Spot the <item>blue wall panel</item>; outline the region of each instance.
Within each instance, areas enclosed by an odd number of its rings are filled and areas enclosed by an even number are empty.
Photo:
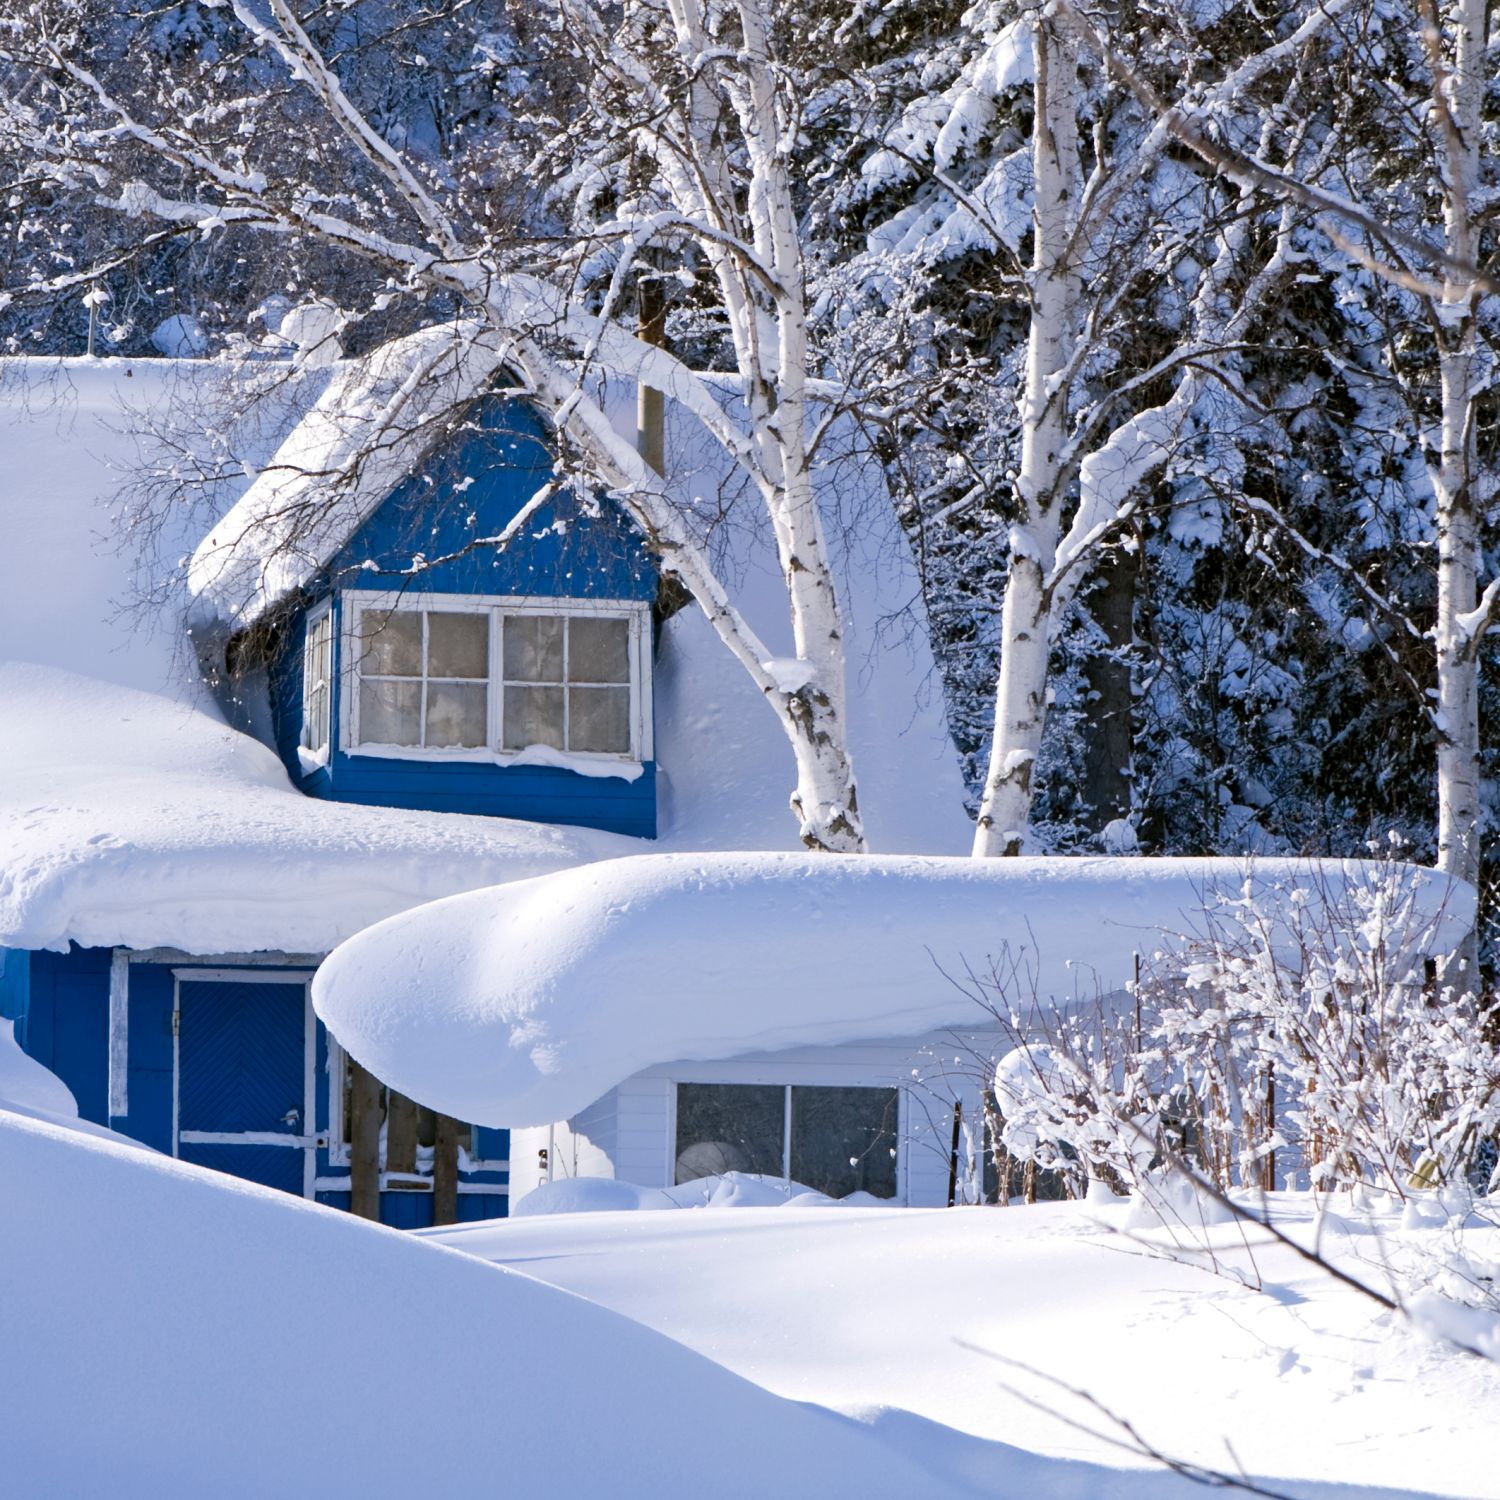
[[[108,1124],[107,1046],[110,951],[74,948],[67,953],[38,952],[31,955],[29,1005],[25,1030],[25,1051],[56,1073],[72,1091],[82,1117],[98,1124]]]
[[[108,1125],[168,1155],[172,1148],[174,971],[213,966],[212,961],[131,964],[129,972],[129,1114],[106,1121],[110,950],[72,948],[67,954],[0,952],[6,996],[30,996],[21,1030],[26,1051],[58,1074],[74,1093],[84,1118]],[[272,1048],[279,1058],[280,1086],[301,1101],[303,1016],[301,978],[285,984],[194,983],[184,971],[184,1034],[191,1050],[187,1009],[194,999],[233,1005],[243,1033],[231,1060],[246,1068]],[[184,1148],[184,1159],[301,1194],[303,1153],[290,1148],[198,1145]],[[506,1171],[464,1172],[460,1181],[496,1190],[459,1195],[460,1222],[506,1215]],[[402,1229],[430,1226],[431,1193],[382,1192],[382,1222]],[[319,1133],[329,1129],[328,1041],[325,1027],[318,1021],[315,1046],[315,1124]],[[188,1098],[184,1129],[286,1128],[261,1116],[194,1121]],[[475,1130],[475,1152],[482,1161],[505,1161],[509,1147],[508,1131],[483,1128]],[[319,1179],[346,1177],[348,1168],[331,1166],[326,1147],[315,1154]],[[348,1192],[318,1191],[317,1201],[348,1210]],[[258,1076],[241,1080],[254,1096],[271,1084]],[[257,971],[270,978],[284,971],[269,964]],[[280,1020],[265,1009],[283,998]],[[285,1099],[270,1112],[279,1115]]]
[[[503,552],[480,540],[497,534],[552,476],[542,427],[529,407],[489,398],[471,409],[468,425],[431,456],[420,473],[401,484],[347,544],[310,596],[310,606],[340,587],[548,599],[563,597],[650,602],[656,595],[659,573],[636,533],[620,511],[607,501],[582,504],[568,494],[550,501]],[[643,837],[655,837],[655,767],[649,763],[637,780],[586,777],[564,769],[333,755],[329,765],[304,773],[297,754],[302,720],[302,663],[306,614],[299,610],[288,620],[282,649],[270,672],[276,746],[294,779],[308,795],[363,804],[482,814],[597,828]],[[335,679],[344,667],[335,631]],[[416,557],[430,564],[412,572]]]
[[[24,1020],[27,1014],[30,983],[30,954],[23,950],[0,948],[0,1020],[23,1022],[16,1032],[24,1047]]]
[[[163,965],[132,964],[129,971],[128,1068],[128,1115],[111,1120],[112,1126],[166,1154],[171,1153],[173,1041],[172,1020],[174,981],[170,967]]]

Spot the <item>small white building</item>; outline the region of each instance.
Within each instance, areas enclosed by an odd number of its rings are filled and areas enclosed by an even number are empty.
[[[942,1206],[983,1140],[985,1101],[997,1057],[1013,1045],[1004,1021],[1026,1030],[1050,1007],[1114,1006],[1127,994],[1138,960],[1192,941],[1221,901],[1247,902],[1280,952],[1297,953],[1297,934],[1391,870],[1359,861],[1139,859],[1017,859],[731,854],[629,856],[438,902],[384,922],[335,949],[313,984],[318,1013],[375,1070],[436,1107],[511,1130],[512,1194],[567,1177],[611,1177],[656,1189],[731,1170],[784,1178],[841,1198],[855,1191],[913,1206]],[[1473,890],[1431,871],[1403,866],[1398,879],[1410,898],[1387,938],[1409,952],[1441,951],[1473,920]]]

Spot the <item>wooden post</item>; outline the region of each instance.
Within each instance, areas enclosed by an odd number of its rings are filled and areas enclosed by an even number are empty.
[[[663,393],[638,380],[637,427],[637,449],[643,460],[659,475],[665,471],[664,402]],[[650,270],[644,270],[637,282],[638,310],[638,335],[642,341],[657,347],[666,347],[666,304],[659,276]]]
[[[393,1089],[388,1089],[386,1161],[386,1173],[416,1174],[418,1108],[415,1102]]]
[[[950,1153],[950,1165],[947,1200],[947,1207],[955,1206],[957,1193],[958,1165],[963,1114],[961,1100],[955,1100],[952,1118],[952,1135]]]
[[[379,1149],[382,1086],[377,1078],[350,1056],[351,1184],[351,1210],[355,1215],[379,1222],[380,1216],[379,1189],[380,1168]]]
[[[459,1127],[457,1121],[444,1114],[436,1114],[433,1174],[433,1226],[457,1223],[458,1156]]]

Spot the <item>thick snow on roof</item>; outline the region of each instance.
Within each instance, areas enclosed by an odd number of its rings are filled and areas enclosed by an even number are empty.
[[[913,1456],[859,1422],[764,1390],[631,1319],[524,1275],[228,1176],[0,1112],[0,1177],[17,1206],[0,1229],[0,1339],[8,1375],[0,1447],[5,1492],[17,1496],[450,1496],[622,1496],[688,1500],[710,1490],[727,1500],[785,1493],[947,1497],[981,1492],[952,1474],[938,1443]]]
[[[197,361],[0,359],[0,538],[0,657],[38,662],[153,691],[196,694],[196,674],[175,612],[155,620],[121,616],[133,583],[136,549],[122,545],[123,506],[117,495],[151,445],[140,433],[141,416],[166,411],[178,393],[201,386],[212,368]],[[159,536],[161,555],[171,561],[190,548],[191,516]]]
[[[199,545],[190,565],[189,586],[200,604],[227,626],[244,625],[318,573],[418,463],[453,406],[482,389],[500,367],[494,341],[464,324],[431,327],[336,368],[329,386],[244,495]],[[913,612],[919,591],[912,561],[877,466],[849,461],[831,466],[820,492],[843,606],[849,669],[850,738],[871,846],[891,852],[959,853],[971,839],[958,763],[948,733],[924,621]],[[675,848],[787,848],[795,845],[795,826],[787,808],[794,775],[790,749],[760,694],[697,609],[690,606],[666,622],[655,683],[663,845]],[[675,404],[669,415],[669,484],[688,514],[701,517],[704,537],[736,606],[772,655],[793,656],[786,600],[767,519],[760,499],[727,477],[727,459],[696,420]],[[608,411],[622,433],[634,430],[634,394],[628,382],[611,390]]]
[[[38,666],[0,663],[0,948],[65,948],[69,939],[85,946],[175,947],[195,954],[276,949],[319,954],[360,928],[419,902],[638,848],[634,841],[602,833],[497,819],[358,807],[309,799],[294,789],[273,752],[188,704]]]
[[[223,375],[204,361],[13,361],[0,376],[0,417],[10,441],[0,487],[0,518],[17,544],[0,551],[0,947],[99,944],[220,952],[266,948],[319,953],[365,924],[427,899],[631,851],[638,846],[603,834],[321,803],[296,794],[269,750],[224,728],[201,686],[181,631],[182,597],[170,593],[159,619],[119,616],[132,584],[133,550],[120,548],[117,489],[152,441],[139,436],[143,415],[189,451],[195,402],[177,400]],[[851,737],[871,844],[887,851],[955,852],[966,845],[969,827],[924,638],[877,639],[916,592],[911,562],[883,494],[828,495],[850,629]],[[795,774],[789,747],[758,692],[694,607],[666,622],[655,680],[661,849],[794,848],[797,828],[786,806]],[[400,396],[400,374],[449,335],[443,330],[335,372],[335,381],[364,393],[347,415],[344,395],[321,403],[293,434],[307,462],[337,468],[380,402],[394,403],[410,437],[376,454],[343,499],[366,508],[380,500],[429,439],[420,418],[434,406],[436,380]],[[772,652],[790,653],[783,594],[763,522],[749,497],[715,539],[740,605]],[[684,495],[716,511],[721,480],[691,422],[674,413],[673,445]],[[238,527],[291,473],[270,468],[225,524]],[[159,544],[174,564],[195,520],[184,514]],[[252,594],[293,557],[249,563]],[[273,446],[269,418],[244,441],[246,456]],[[472,367],[438,359],[452,380],[481,380]],[[69,671],[39,672],[4,662],[18,658]],[[113,690],[111,684],[161,693],[155,700]],[[282,416],[300,399],[289,385]]]
[[[1294,906],[1303,916],[1382,876],[1362,862],[1262,860],[1249,867],[1237,860],[1046,859],[988,860],[790,855],[648,856],[612,861],[452,899],[389,920],[336,949],[314,978],[313,1004],[335,1035],[364,1065],[411,1097],[463,1119],[519,1127],[565,1119],[646,1065],[872,1038],[912,1036],[983,1021],[977,1002],[956,980],[1019,962],[1031,979],[1007,1003],[1085,998],[1120,988],[1132,977],[1135,955],[1160,949],[1175,934],[1199,930],[1217,895],[1249,895],[1266,920],[1281,927]],[[1441,946],[1472,922],[1475,897],[1470,887],[1410,866],[1411,942]]]
[[[235,505],[198,545],[189,566],[188,585],[195,598],[227,626],[248,624],[283,597],[310,581],[416,466],[454,406],[478,392],[499,368],[498,342],[466,325],[442,324],[385,344],[365,358],[338,363],[324,392]]]
[[[839,589],[847,668],[848,735],[867,837],[872,850],[884,853],[956,854],[968,850],[973,837],[956,753],[949,734],[911,553],[878,467],[851,456],[824,471],[819,491],[832,571]],[[795,773],[788,742],[754,685],[695,606],[671,616],[663,628],[656,666],[661,844],[675,850],[771,850],[796,848],[795,826],[787,808]],[[774,659],[795,657],[786,596],[768,519],[758,498],[725,474],[724,457],[693,418],[673,406],[668,425],[669,477],[683,504],[701,517],[721,517],[704,538],[734,603]]]

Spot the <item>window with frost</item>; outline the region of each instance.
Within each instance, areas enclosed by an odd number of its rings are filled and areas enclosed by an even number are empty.
[[[326,609],[307,623],[304,647],[304,713],[303,748],[317,759],[325,759],[330,737],[332,689],[332,611]]]
[[[382,753],[433,753],[505,760],[537,747],[562,755],[639,761],[648,755],[649,720],[644,689],[648,618],[645,606],[559,600],[556,606],[446,598],[423,603],[400,601],[388,606],[365,599],[352,602],[353,675],[351,748]]]
[[[789,1179],[836,1198],[861,1190],[877,1197],[895,1197],[899,1096],[895,1088],[678,1083],[676,1090],[676,1183],[725,1172],[741,1171]]]

